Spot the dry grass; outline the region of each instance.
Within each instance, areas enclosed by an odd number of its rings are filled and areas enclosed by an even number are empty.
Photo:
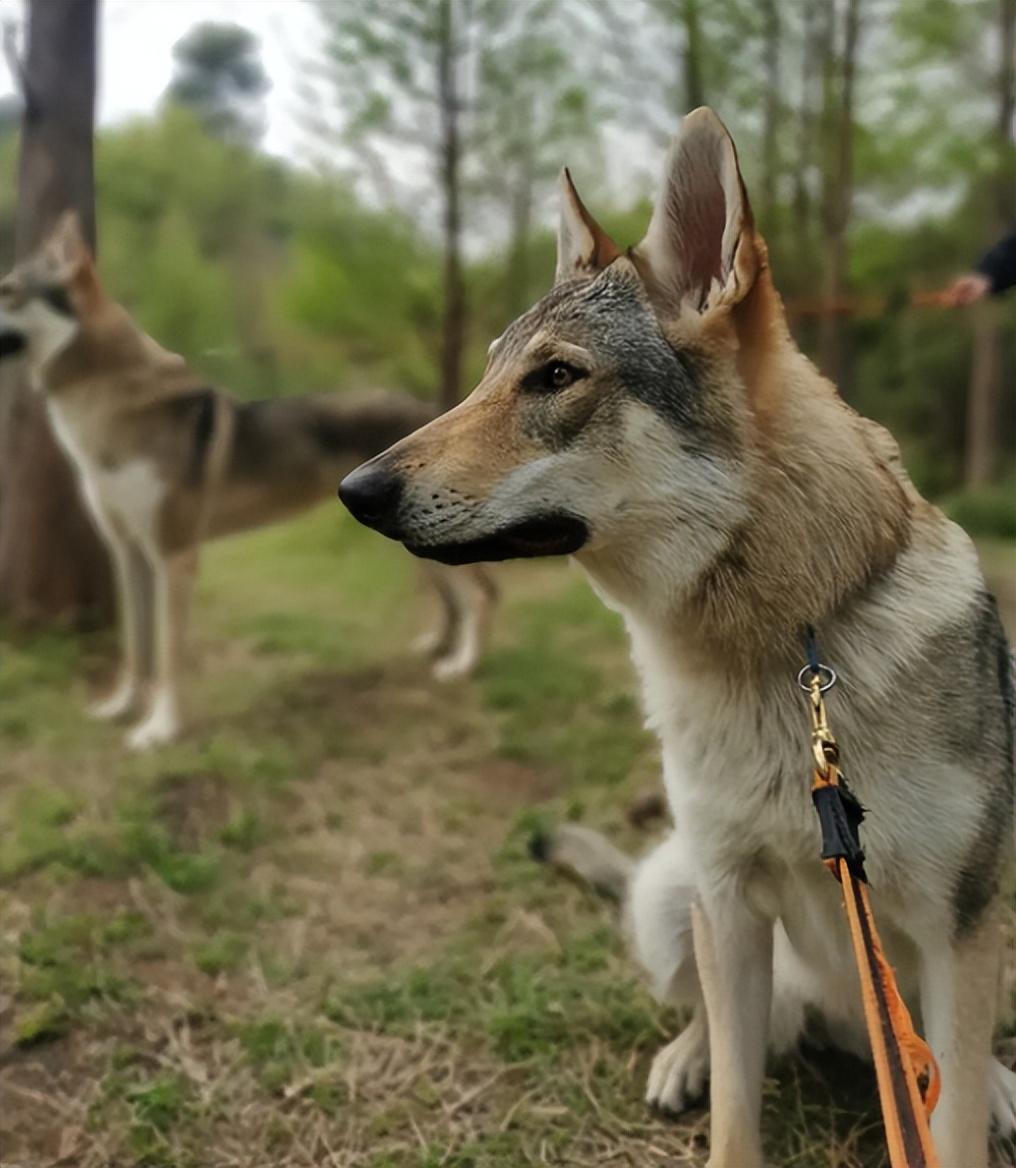
[[[506,1168],[529,1164],[703,1164],[707,1116],[701,1111],[674,1121],[649,1114],[640,1100],[649,1060],[678,1023],[649,1000],[623,953],[612,909],[530,864],[525,840],[542,819],[580,814],[635,847],[645,844],[623,820],[627,801],[656,781],[656,749],[640,729],[623,637],[573,572],[558,564],[508,568],[498,644],[476,683],[438,690],[403,650],[422,608],[402,555],[328,513],[213,550],[196,615],[201,662],[191,690],[194,727],[181,745],[140,760],[122,755],[114,730],[88,724],[81,713],[86,683],[105,667],[104,647],[50,638],[7,647],[0,663],[0,1027],[0,1157],[5,1165],[92,1168],[295,1168],[299,1166]],[[869,1168],[882,1160],[869,1076],[861,1067],[822,1060],[787,1062],[767,1082],[765,1127],[772,1163],[803,1168]]]

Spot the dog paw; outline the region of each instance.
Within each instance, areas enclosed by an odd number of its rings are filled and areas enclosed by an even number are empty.
[[[650,1072],[646,1095],[646,1099],[650,1106],[678,1115],[703,1099],[709,1075],[708,1044],[704,1026],[693,1020],[681,1035],[659,1052],[655,1058]]]
[[[436,661],[432,669],[432,675],[438,682],[445,682],[462,679],[472,674],[476,664],[475,659],[471,656],[466,656],[459,654],[447,656]]]
[[[156,711],[131,730],[126,739],[126,743],[129,749],[136,752],[145,751],[173,741],[177,735],[179,727],[175,718],[167,716],[162,711]]]
[[[997,1060],[992,1063],[990,1078],[990,1094],[992,1115],[997,1132],[1005,1140],[1016,1140],[1016,1073]]]
[[[136,705],[137,697],[136,690],[131,686],[120,685],[110,695],[91,704],[88,708],[89,715],[100,720],[116,720],[129,714]]]

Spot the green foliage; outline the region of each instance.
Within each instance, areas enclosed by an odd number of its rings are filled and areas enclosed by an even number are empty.
[[[239,143],[216,140],[184,109],[170,107],[155,120],[134,122],[99,136],[97,162],[102,274],[112,292],[164,346],[182,353],[210,378],[242,394],[263,395],[340,388],[343,382],[386,384],[428,392],[434,384],[433,356],[439,309],[438,265],[433,252],[401,216],[365,209],[339,181],[293,172]]]
[[[408,220],[389,212],[373,212],[359,207],[348,194],[324,183],[316,185],[306,182],[294,194],[296,228],[290,248],[290,261],[279,290],[281,311],[325,345],[341,341],[340,371],[377,369],[388,383],[426,394],[433,391],[434,364],[440,300],[438,268],[433,251],[414,233]],[[335,367],[329,371],[327,384],[334,384]]]
[[[951,517],[973,535],[1008,540],[1016,540],[1016,482],[1009,480],[994,487],[972,488],[949,496],[943,503],[943,507]],[[1016,571],[1016,555],[1010,560],[1010,572]]]

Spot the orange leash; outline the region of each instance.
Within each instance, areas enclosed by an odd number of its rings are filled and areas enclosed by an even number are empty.
[[[876,1073],[891,1168],[939,1168],[940,1163],[931,1138],[929,1120],[940,1096],[940,1072],[931,1050],[917,1032],[897,984],[895,974],[884,953],[873,916],[858,829],[865,812],[841,779],[838,746],[827,723],[823,694],[836,680],[835,673],[817,662],[817,654],[811,653],[812,663],[801,671],[798,681],[810,696],[814,760],[813,798],[823,827],[823,862],[841,884],[862,991],[863,1006]]]

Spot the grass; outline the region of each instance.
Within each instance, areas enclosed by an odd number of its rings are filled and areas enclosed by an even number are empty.
[[[5,644],[0,668],[0,1155],[24,1168],[60,1163],[89,1168],[254,1168],[331,1165],[365,1168],[515,1168],[529,1164],[704,1164],[707,1115],[703,1111],[672,1121],[648,1113],[641,1100],[650,1059],[681,1021],[652,1003],[624,952],[615,911],[581,889],[558,882],[528,858],[526,839],[539,826],[571,815],[599,825],[631,848],[646,845],[623,820],[627,800],[657,782],[657,750],[641,727],[624,635],[577,574],[559,563],[506,566],[496,640],[476,682],[438,688],[404,648],[428,611],[405,555],[327,509],[302,521],[210,548],[195,612],[196,662],[187,680],[191,728],[181,743],[141,759],[123,754],[117,731],[86,720],[85,698],[109,669],[109,644],[53,636]],[[868,1168],[881,1162],[868,1075],[851,1064],[831,1078],[827,1064],[798,1060],[774,1069],[766,1087],[765,1130],[771,1163],[806,1168]],[[1005,561],[1012,547],[988,547],[988,566]]]

